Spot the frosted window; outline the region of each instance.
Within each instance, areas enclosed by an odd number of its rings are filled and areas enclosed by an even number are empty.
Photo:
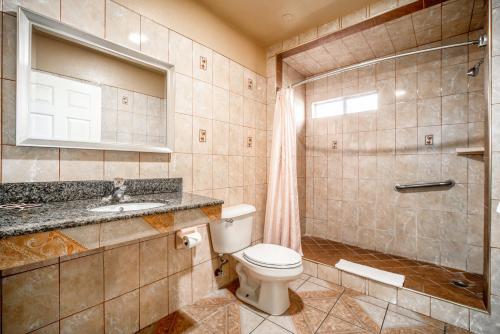
[[[355,113],[369,111],[377,110],[378,106],[378,93],[370,93],[372,94],[358,96],[345,99],[345,103],[346,113]]]
[[[374,111],[378,109],[378,92],[371,92],[371,93],[329,100],[312,103],[312,118],[321,118],[337,116],[345,114],[356,113],[370,111]]]
[[[313,104],[313,118],[321,118],[335,116],[344,114],[344,104],[342,99],[338,100],[333,100],[318,102]]]

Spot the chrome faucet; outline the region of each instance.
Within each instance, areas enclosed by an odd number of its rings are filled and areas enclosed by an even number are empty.
[[[121,178],[115,178],[113,181],[114,188],[112,193],[108,198],[110,202],[116,203],[120,202],[124,200],[126,196],[125,195],[126,188],[125,183],[125,179]]]

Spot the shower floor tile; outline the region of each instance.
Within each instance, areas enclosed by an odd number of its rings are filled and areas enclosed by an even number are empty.
[[[485,310],[483,299],[483,275],[470,273],[455,269],[439,266],[394,255],[387,254],[320,238],[306,236],[302,238],[302,246],[305,259],[333,266],[341,259],[346,260],[406,276],[404,286],[407,288],[452,301],[461,304]],[[452,280],[459,280],[467,283],[468,287],[463,288],[452,284]]]
[[[469,333],[469,332],[399,307],[377,299],[316,278],[304,275],[301,279],[296,280],[289,288],[290,306],[282,315],[268,315],[241,302],[234,296],[238,285],[237,281],[226,288],[211,293],[193,304],[186,306],[141,330],[140,334],[192,333],[229,334],[245,333],[260,334],[315,334],[348,333],[355,334],[398,334],[405,333],[422,334]]]

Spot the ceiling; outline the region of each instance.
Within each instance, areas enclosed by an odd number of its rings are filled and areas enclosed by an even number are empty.
[[[483,28],[486,8],[481,0],[459,0],[461,1],[447,2],[431,7],[372,28],[320,45],[312,49],[288,57],[283,60],[298,72],[306,77],[367,60],[392,54],[403,51],[428,45],[435,42],[451,43],[464,42],[468,39],[467,33]],[[477,38],[476,33],[469,38]]]
[[[265,47],[294,36],[309,29],[319,26],[341,16],[366,6],[371,1],[367,0],[250,0],[197,0],[214,13],[248,36],[258,44]],[[292,19],[287,21],[281,17],[285,14],[292,14]]]

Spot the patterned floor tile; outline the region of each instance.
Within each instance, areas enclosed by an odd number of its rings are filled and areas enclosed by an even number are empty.
[[[296,291],[289,290],[291,305],[283,315],[271,316],[238,300],[234,295],[239,284],[235,283],[224,289],[216,290],[193,304],[186,306],[152,325],[141,330],[139,334],[179,334],[183,333],[196,334],[200,333],[217,334],[315,334],[371,334],[375,333],[388,334],[464,334],[468,332],[458,328],[374,298],[343,287],[313,278],[307,278]]]
[[[288,284],[289,289],[295,291],[307,280],[300,278],[293,281]]]
[[[192,319],[198,322],[202,321],[208,317],[219,311],[229,304],[234,303],[237,301],[234,295],[225,289],[221,289],[223,290],[218,290],[208,295],[204,298],[191,305],[183,307],[182,311],[188,316]]]
[[[311,334],[316,332],[323,321],[326,317],[327,313],[303,303],[300,298],[294,297],[296,298],[291,298],[291,304],[287,311],[283,314],[278,316],[271,316],[267,319],[273,322],[293,333],[300,334]]]
[[[343,288],[339,287],[335,290],[331,289],[307,281],[303,284],[302,284],[296,292],[296,294],[292,294],[291,299],[299,297],[303,303],[307,305],[315,308],[327,313],[332,309],[336,302],[343,292]]]
[[[222,333],[235,334],[241,332],[240,323],[240,318],[239,305],[235,303],[224,306],[214,313],[208,318],[203,321],[203,325],[204,325],[212,331],[216,333]]]
[[[241,332],[242,334],[246,334],[250,333],[262,323],[265,319],[254,312],[251,311],[247,308],[241,305],[240,306],[239,310],[240,314],[240,324]]]
[[[187,333],[191,334],[206,333],[214,333],[210,328],[206,328],[203,324],[198,323],[187,315],[181,311],[177,311],[161,319],[160,321],[145,328],[140,331],[139,334],[176,334]]]
[[[311,277],[313,277],[307,274],[302,273],[300,277],[300,279],[307,280]]]
[[[333,316],[348,322],[366,330],[372,333],[379,333],[383,323],[386,309],[359,299],[352,298],[344,294],[338,301],[330,313]]]
[[[240,303],[241,307],[246,309],[251,312],[254,313],[264,319],[268,318],[269,316],[269,314],[254,307],[250,305],[244,303],[240,301],[237,302]]]
[[[357,291],[350,289],[345,289],[344,296],[346,296],[366,302],[382,308],[387,308],[389,304],[388,302],[381,300],[371,296],[366,295]]]

